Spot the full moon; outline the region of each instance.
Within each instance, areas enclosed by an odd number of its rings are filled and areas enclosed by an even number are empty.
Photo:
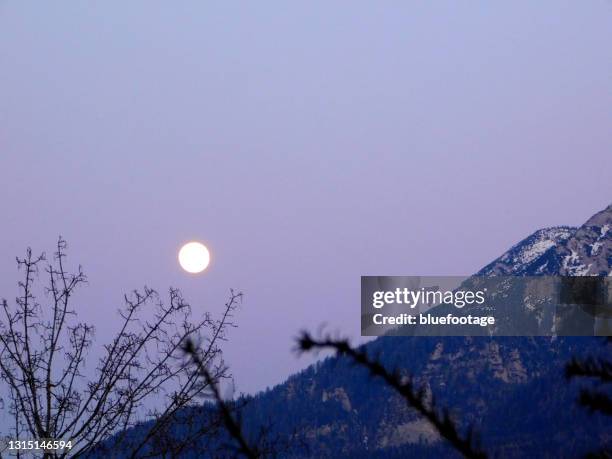
[[[184,270],[190,273],[199,273],[205,270],[208,266],[210,262],[210,254],[206,246],[198,242],[189,242],[180,249],[178,256],[179,263]]]

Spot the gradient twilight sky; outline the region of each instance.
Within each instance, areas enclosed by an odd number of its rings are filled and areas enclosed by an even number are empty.
[[[320,1],[298,2],[159,2],[155,1],[43,2],[0,1],[0,177],[2,240],[0,247],[0,296],[12,299],[17,291],[14,258],[28,247],[50,253],[59,233],[68,240],[73,264],[82,263],[91,283],[81,296],[81,316],[96,323],[99,343],[109,341],[123,292],[147,284],[162,291],[171,285],[181,288],[199,314],[208,308],[218,313],[230,287],[244,290],[246,297],[226,352],[240,391],[254,391],[279,382],[311,361],[292,354],[293,338],[301,328],[316,329],[322,322],[355,338],[359,336],[359,275],[463,275],[472,273],[537,228],[561,224],[578,225],[612,201],[612,3],[606,0],[574,1],[452,2]],[[181,243],[193,239],[204,241],[212,251],[212,265],[203,276],[186,275],[175,260]]]

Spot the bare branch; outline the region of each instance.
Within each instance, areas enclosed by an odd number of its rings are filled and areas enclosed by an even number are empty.
[[[433,425],[440,435],[444,438],[458,451],[468,458],[483,459],[487,457],[486,453],[474,444],[475,432],[470,428],[466,437],[462,437],[446,408],[441,411],[436,408],[433,402],[427,403],[424,390],[417,390],[412,377],[402,378],[398,372],[389,372],[382,364],[368,356],[366,352],[353,348],[347,340],[335,340],[329,337],[318,340],[313,339],[306,331],[298,339],[298,351],[304,352],[328,349],[334,350],[338,356],[345,356],[349,358],[355,363],[368,369],[373,376],[378,377],[402,396],[409,406],[415,409]]]
[[[248,442],[243,434],[240,424],[234,418],[230,409],[221,396],[219,389],[214,378],[211,374],[192,340],[187,340],[184,346],[185,353],[190,356],[196,368],[198,373],[205,381],[221,414],[226,430],[238,445],[236,452],[245,457],[251,459],[257,459],[262,455],[252,446]]]

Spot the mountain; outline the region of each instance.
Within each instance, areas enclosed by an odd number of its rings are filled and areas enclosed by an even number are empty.
[[[558,259],[560,263],[559,274],[564,275],[587,276],[611,276],[610,267],[612,263],[612,205],[606,209],[593,216],[570,237],[558,250]]]
[[[429,396],[435,396],[438,405],[448,407],[463,430],[472,424],[480,433],[483,446],[494,457],[577,457],[612,442],[612,432],[609,419],[587,411],[575,402],[584,382],[568,382],[564,376],[564,365],[574,356],[609,355],[610,347],[603,345],[601,337],[486,337],[384,336],[367,343],[362,347],[388,367],[412,374]],[[255,438],[263,425],[267,427],[269,436],[285,440],[295,446],[283,452],[284,457],[384,458],[415,457],[453,457],[458,456],[423,418],[418,415],[392,390],[343,358],[329,357],[290,377],[282,384],[241,401],[246,402],[241,412],[242,424],[248,437]],[[557,227],[539,230],[517,244],[478,272],[475,276],[578,275],[612,276],[612,205],[591,218],[579,228]],[[201,452],[186,452],[182,457],[201,457]],[[210,457],[232,457],[230,451],[224,456],[217,451]],[[220,437],[219,445],[228,440]]]
[[[459,288],[466,290],[486,290],[494,295],[496,324],[488,329],[480,328],[475,331],[468,326],[448,328],[440,327],[422,327],[414,330],[414,334],[441,335],[451,333],[488,335],[492,330],[496,336],[535,335],[550,335],[554,329],[555,334],[569,336],[592,336],[594,329],[600,334],[606,334],[610,327],[609,321],[594,316],[584,308],[564,307],[569,301],[568,292],[577,291],[576,281],[585,282],[575,277],[609,276],[612,257],[612,205],[589,219],[585,224],[578,228],[563,226],[539,230],[512,247],[500,257],[466,280]],[[473,305],[465,310],[466,314],[485,316],[490,314],[491,303],[486,302],[481,305]],[[458,312],[455,307],[450,304],[434,307],[429,313],[442,316]],[[524,276],[547,276],[546,282],[536,285]],[[563,300],[555,295],[565,292]],[[549,294],[543,294],[547,287],[551,289]],[[533,295],[535,291],[539,292],[535,301]],[[599,286],[605,287],[600,281]]]

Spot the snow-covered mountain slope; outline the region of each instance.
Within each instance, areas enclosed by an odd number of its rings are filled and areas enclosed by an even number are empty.
[[[559,274],[563,275],[590,276],[594,275],[601,276],[610,276],[612,272],[612,204],[592,217],[582,226],[559,248],[560,266]]]
[[[562,246],[566,241],[572,237],[577,230],[577,228],[565,226],[546,228],[538,230],[528,237],[516,244],[500,257],[495,260],[478,272],[477,275],[483,276],[494,275],[527,275],[539,273],[550,270],[543,255],[551,249]]]
[[[609,276],[612,272],[612,204],[605,209],[591,217],[587,222],[578,228],[562,226],[542,229],[537,231],[514,246],[501,256],[478,272],[478,276],[501,275],[532,275]]]

